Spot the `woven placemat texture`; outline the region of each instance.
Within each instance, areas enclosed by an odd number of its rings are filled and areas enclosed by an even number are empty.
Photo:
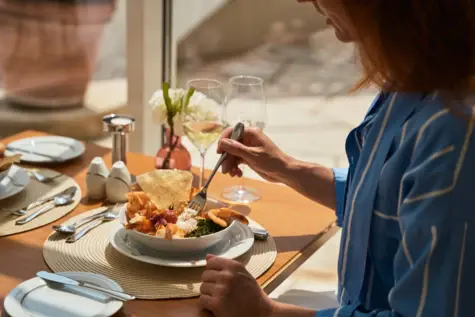
[[[78,271],[97,273],[105,275],[120,284],[124,291],[133,295],[140,299],[161,299],[184,298],[199,296],[200,278],[204,268],[169,268],[140,262],[122,255],[109,244],[109,232],[117,225],[116,221],[101,225],[73,244],[66,244],[65,236],[58,233],[52,233],[45,242],[43,250],[44,259],[53,272]],[[251,249],[237,260],[245,264],[248,271],[256,278],[266,272],[272,265],[276,259],[277,251],[274,240],[270,236],[267,241],[256,241]],[[73,222],[83,217],[102,211],[104,209],[95,209],[77,216],[69,220]]]
[[[0,237],[19,233],[32,230],[46,225],[52,223],[70,213],[80,202],[82,195],[80,187],[74,179],[66,175],[64,175],[46,183],[42,183],[32,178],[24,190],[17,194],[0,202]],[[25,208],[30,204],[40,199],[54,195],[72,186],[76,186],[77,191],[71,204],[64,206],[55,208],[40,216],[28,223],[21,225],[16,225],[15,222],[23,217],[12,215],[10,211]],[[51,170],[39,170],[46,175]],[[39,206],[28,213],[30,214],[43,206]]]

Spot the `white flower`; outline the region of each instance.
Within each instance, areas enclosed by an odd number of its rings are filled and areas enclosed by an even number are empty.
[[[196,91],[195,92],[190,99],[187,111],[187,115],[192,117],[196,117],[202,120],[207,120],[211,121],[216,120],[216,116],[217,114],[216,110],[219,106],[215,100],[208,97],[204,94],[200,92]]]
[[[152,113],[152,117],[154,122],[159,125],[166,123],[167,117],[167,110],[163,96],[163,92],[161,91],[162,90],[154,92],[154,93],[149,101],[150,106],[151,104]]]
[[[159,90],[154,92],[149,102],[152,110],[152,117],[154,122],[159,125],[163,124],[167,124],[168,111],[163,94],[163,90]],[[183,89],[169,89],[169,96],[172,104],[176,104],[186,98],[187,91]],[[173,119],[174,124],[175,134],[178,135],[177,130],[179,129],[183,130],[182,128],[183,116],[181,115],[184,109],[180,109],[179,113],[176,114]]]
[[[190,99],[188,106],[185,107],[185,101],[188,91],[183,89],[169,89],[169,95],[172,105],[177,105],[182,104],[183,108],[178,107],[178,112],[173,116],[174,135],[183,136],[184,132],[183,125],[185,120],[192,118],[198,118],[201,120],[207,120],[211,121],[216,120],[216,107],[218,106],[215,100],[209,98],[201,92],[195,91]],[[168,111],[163,94],[163,90],[157,90],[152,96],[149,101],[152,112],[152,118],[155,123],[159,125],[164,124],[168,126]]]

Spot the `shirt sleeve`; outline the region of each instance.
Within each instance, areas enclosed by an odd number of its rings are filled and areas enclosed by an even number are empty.
[[[345,190],[347,180],[348,172],[348,168],[333,168],[333,172],[335,181],[336,201],[336,207],[337,225],[341,227],[343,223],[344,212]]]
[[[475,184],[475,141],[472,122],[466,125],[444,125],[442,130],[428,127],[424,134],[419,134],[415,142],[409,167],[403,175],[398,192],[398,218],[402,239],[393,263],[395,284],[388,296],[390,309],[369,311],[360,306],[345,305],[335,309],[324,310],[317,312],[316,317],[390,317],[475,316],[475,308],[473,301],[473,284],[475,278]]]

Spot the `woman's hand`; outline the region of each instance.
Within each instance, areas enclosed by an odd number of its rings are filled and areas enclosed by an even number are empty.
[[[261,130],[254,128],[246,128],[243,135],[241,142],[234,141],[229,139],[232,129],[228,127],[225,131],[218,145],[218,153],[226,152],[230,154],[223,164],[222,169],[223,173],[227,173],[233,176],[242,176],[242,172],[238,166],[241,163],[245,163],[267,181],[283,183],[297,191],[303,195],[316,202],[324,205],[332,209],[336,209],[336,195],[334,174],[332,169],[316,164],[299,161],[290,157],[280,150]]]
[[[314,317],[317,312],[305,308],[273,301],[267,296],[254,278],[250,275],[242,264],[235,261],[214,256],[208,254],[206,268],[202,276],[202,280],[200,300],[201,307],[211,312],[217,317],[240,317],[244,316],[261,317]]]
[[[206,268],[202,276],[202,280],[200,302],[202,308],[210,311],[217,317],[240,317],[244,316],[263,317],[271,317],[273,314],[273,302],[264,292],[253,277],[247,271],[241,263],[235,261],[214,256],[208,254]]]
[[[246,128],[243,134],[241,142],[234,141],[229,139],[233,128],[227,128],[223,134],[218,145],[218,153],[226,152],[230,154],[223,164],[222,169],[223,173],[241,177],[243,172],[237,166],[243,162],[265,179],[272,182],[282,182],[282,178],[285,173],[286,167],[292,159],[278,148],[261,130],[254,128]]]

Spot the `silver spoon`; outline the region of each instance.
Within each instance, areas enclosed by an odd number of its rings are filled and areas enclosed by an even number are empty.
[[[56,232],[71,234],[76,232],[77,228],[82,226],[87,223],[93,220],[98,219],[103,217],[114,208],[111,207],[101,212],[87,217],[83,219],[77,221],[72,224],[68,225],[63,224],[61,225],[54,225],[53,228]]]
[[[20,219],[16,221],[16,225],[22,225],[27,223],[41,215],[57,207],[66,205],[70,204],[73,200],[74,195],[66,194],[65,195],[61,195],[54,198],[54,204],[51,204],[43,207],[39,209],[30,215],[22,219]]]
[[[43,199],[41,199],[35,202],[30,204],[26,209],[19,209],[14,211],[10,211],[11,214],[18,216],[23,216],[33,209],[50,201],[53,201],[56,196],[67,195],[72,195],[72,196],[76,193],[77,189],[74,185],[70,187],[61,192]]]
[[[116,219],[119,217],[118,213],[114,212],[108,212],[105,214],[100,218],[94,221],[88,225],[83,229],[77,233],[67,238],[66,241],[68,243],[73,243],[77,241],[90,231],[102,224],[104,222],[111,221]]]

